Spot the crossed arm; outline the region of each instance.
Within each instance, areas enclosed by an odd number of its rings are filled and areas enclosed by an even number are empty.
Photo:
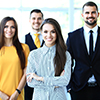
[[[43,82],[44,81],[43,77],[41,77],[37,75],[34,73],[29,73],[25,75],[28,76],[27,81],[27,82],[31,82],[33,78],[38,81],[42,81]],[[63,70],[61,74],[59,75],[62,76],[63,76],[65,71]],[[55,86],[55,88],[58,88],[60,86]]]

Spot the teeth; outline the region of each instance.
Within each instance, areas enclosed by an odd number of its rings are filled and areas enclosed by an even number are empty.
[[[7,33],[7,35],[11,35],[11,33]]]
[[[50,40],[52,39],[48,39],[46,40]]]
[[[35,24],[35,26],[39,26],[39,24]]]

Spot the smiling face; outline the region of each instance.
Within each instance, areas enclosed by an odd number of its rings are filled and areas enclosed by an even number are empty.
[[[32,28],[34,31],[38,31],[43,20],[42,15],[43,14],[39,13],[33,12],[31,15],[31,16],[29,20],[30,23]]]
[[[51,46],[55,45],[57,37],[56,31],[55,30],[52,24],[51,24],[45,23],[47,24],[44,24],[42,28],[42,32],[43,38],[47,47],[51,47]]]
[[[85,5],[84,10],[82,14],[82,16],[85,22],[86,26],[89,26],[87,27],[92,28],[96,26],[97,24],[97,19],[99,16],[99,12],[98,14],[97,10],[95,6],[86,6]]]
[[[4,27],[4,35],[5,41],[6,39],[13,40],[13,38],[15,34],[15,26],[14,21],[11,20],[7,22]]]

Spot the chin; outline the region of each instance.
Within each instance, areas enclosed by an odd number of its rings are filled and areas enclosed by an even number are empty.
[[[32,29],[36,30],[39,30],[39,27],[35,27]]]

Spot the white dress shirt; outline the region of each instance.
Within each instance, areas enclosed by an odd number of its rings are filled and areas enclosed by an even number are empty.
[[[98,29],[98,25],[97,25],[92,29],[91,29],[84,25],[84,36],[85,40],[88,53],[89,55],[89,40],[90,32],[88,31],[92,30],[93,32],[93,51],[95,51],[95,47],[97,39],[97,37],[98,31],[97,33]],[[87,81],[90,82],[95,82],[96,81],[94,75],[92,75],[92,77]]]
[[[66,57],[67,57],[64,69],[65,71],[63,76],[55,76],[54,58],[55,57],[56,49],[56,45],[55,45],[51,47],[47,47],[46,45],[42,45],[44,46],[40,48],[32,51],[30,53],[28,59],[27,72],[26,70],[27,75],[29,73],[35,73],[40,76],[43,77],[44,81],[45,82],[39,81],[37,81],[33,78],[31,82],[28,82],[28,84],[30,87],[34,87],[34,92],[33,99],[31,100],[67,100],[66,97],[66,92],[64,91],[68,91],[66,89],[66,87],[68,84],[70,80],[71,74],[71,57],[69,52],[67,50],[66,53]],[[58,86],[58,88],[55,88],[55,86]]]

